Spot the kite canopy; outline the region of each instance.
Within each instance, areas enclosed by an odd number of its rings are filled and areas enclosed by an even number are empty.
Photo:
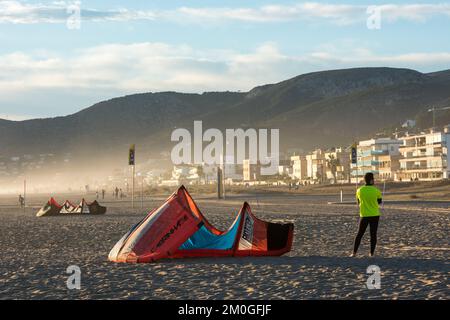
[[[109,261],[136,263],[152,262],[164,258],[241,256],[278,256],[290,251],[293,239],[293,223],[283,224],[266,222],[257,218],[252,214],[249,204],[245,202],[229,229],[225,231],[221,231],[212,226],[203,215],[185,188],[182,186],[165,201],[162,206],[152,211],[142,220],[137,224],[118,241],[109,254]]]
[[[56,201],[53,197],[39,210],[39,211],[36,215],[37,217],[48,216],[59,215],[62,207]]]
[[[90,214],[89,206],[86,202],[84,198],[83,198],[79,204],[76,209],[76,212],[80,214]]]
[[[62,214],[70,214],[75,213],[76,207],[76,206],[72,204],[69,200],[66,200],[63,205],[62,205],[59,213]]]
[[[104,214],[106,213],[106,207],[100,206],[98,202],[94,201],[89,204],[83,198],[78,206],[73,205],[70,201],[66,200],[63,205],[59,205],[54,198],[51,198],[39,211],[36,215],[38,217],[48,216],[67,215],[85,215],[89,214],[93,215]]]
[[[99,205],[99,204],[95,199],[92,203],[88,204],[89,213],[94,215],[105,214],[106,212],[106,207]]]

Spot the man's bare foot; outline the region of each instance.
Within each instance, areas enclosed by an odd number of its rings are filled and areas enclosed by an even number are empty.
[[[351,253],[350,257],[355,257],[356,255],[356,253],[352,252],[354,253]]]

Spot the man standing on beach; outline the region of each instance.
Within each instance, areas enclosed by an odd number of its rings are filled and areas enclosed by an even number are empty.
[[[380,215],[379,204],[382,204],[382,195],[379,189],[374,186],[374,174],[370,172],[365,174],[365,186],[360,187],[356,192],[356,196],[360,210],[360,219],[358,232],[354,242],[354,248],[351,257],[355,256],[359,247],[362,238],[366,230],[368,225],[370,225],[370,256],[372,257],[375,251],[377,240],[377,232]]]
[[[20,208],[24,208],[25,204],[25,200],[24,198],[20,193],[19,198],[19,204]]]

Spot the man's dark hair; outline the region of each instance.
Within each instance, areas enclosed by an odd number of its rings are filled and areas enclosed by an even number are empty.
[[[369,172],[365,174],[364,179],[367,185],[369,185],[373,184],[374,180],[374,174],[371,172]]]

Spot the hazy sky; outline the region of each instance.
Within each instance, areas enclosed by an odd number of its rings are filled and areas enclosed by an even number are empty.
[[[307,72],[348,67],[373,66],[405,67],[425,72],[450,69],[450,2],[372,1],[315,1],[311,2],[287,1],[192,1],[81,1],[81,22],[77,29],[76,1],[0,1],[0,118],[18,119],[64,115],[78,111],[96,102],[121,95],[140,92],[171,91],[196,92],[223,90],[248,90],[257,85],[276,82]],[[375,26],[379,15],[380,29],[368,28],[368,17],[370,26]],[[376,10],[368,9],[372,5],[378,6]]]

